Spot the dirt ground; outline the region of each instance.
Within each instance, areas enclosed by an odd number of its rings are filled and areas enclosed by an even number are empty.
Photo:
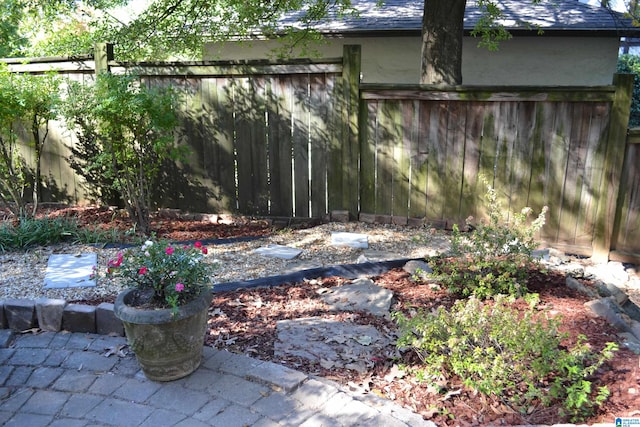
[[[465,387],[460,379],[450,378],[447,389],[434,392],[433,388],[397,371],[397,364],[415,365],[419,359],[410,352],[401,353],[401,360],[389,357],[398,354],[393,346],[375,358],[372,368],[364,374],[342,369],[327,369],[300,358],[275,358],[274,345],[277,338],[276,321],[314,316],[324,316],[393,330],[396,326],[390,321],[361,312],[341,313],[329,311],[322,301],[319,289],[343,285],[344,279],[336,277],[300,283],[293,283],[271,288],[229,291],[215,294],[211,306],[207,344],[282,364],[298,370],[332,379],[358,392],[376,394],[409,408],[440,425],[497,425],[552,424],[568,422],[561,414],[561,402],[551,407],[533,407],[528,414],[520,414],[498,398],[476,394]],[[541,306],[562,315],[562,331],[570,335],[563,345],[570,346],[580,334],[584,334],[593,350],[598,351],[609,341],[619,341],[615,330],[602,319],[593,316],[584,305],[588,298],[566,287],[564,275],[533,273],[527,288],[540,294]],[[590,379],[595,387],[606,385],[612,394],[596,415],[581,421],[588,424],[613,423],[616,417],[640,417],[640,357],[621,346],[614,359],[606,364]],[[211,222],[156,216],[151,226],[158,236],[174,240],[191,240],[263,235],[273,232],[272,226],[266,221],[246,221],[239,223],[217,222],[213,228]],[[407,312],[410,307],[434,308],[441,305],[450,306],[455,300],[444,291],[417,284],[402,270],[393,270],[373,279],[375,283],[394,292],[391,310]],[[110,210],[88,208],[53,212],[49,215],[72,215],[88,226],[131,228],[129,222]],[[587,286],[593,285],[587,281],[582,282]]]

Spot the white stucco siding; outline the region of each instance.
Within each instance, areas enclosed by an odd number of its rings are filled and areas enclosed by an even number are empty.
[[[463,78],[465,84],[476,85],[505,84],[510,85],[604,85],[611,84],[616,67],[619,45],[619,40],[615,38],[575,37],[517,37],[501,43],[498,51],[492,52],[477,48],[473,39],[465,41],[463,55]]]
[[[619,42],[617,38],[577,37],[552,37],[534,36],[530,37],[517,37],[501,43],[498,51],[493,52],[477,47],[477,38],[465,38],[463,49],[463,85],[558,85],[562,86],[583,85],[610,85],[616,65]],[[419,37],[368,37],[332,39],[316,48],[322,57],[341,57],[343,44],[358,44],[362,46],[362,77],[364,83],[419,83],[421,44]],[[227,59],[236,60],[269,58],[278,43],[274,41],[254,41],[249,43],[210,44],[205,47],[204,59]]]

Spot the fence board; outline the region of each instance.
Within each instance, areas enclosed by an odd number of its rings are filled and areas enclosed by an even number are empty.
[[[428,105],[429,109],[424,111],[429,111],[428,159],[427,196],[427,205],[426,218],[429,220],[443,220],[443,207],[445,203],[445,189],[443,181],[446,172],[444,167],[446,158],[446,128],[447,118],[445,113],[446,109],[446,103],[442,102],[432,104]]]
[[[309,123],[310,141],[310,160],[309,165],[311,178],[310,187],[310,193],[311,209],[310,216],[315,217],[321,217],[326,214],[328,209],[326,196],[327,188],[326,182],[327,144],[327,137],[329,129],[330,116],[329,112],[333,110],[331,103],[331,89],[326,75],[311,75],[309,92],[310,98],[309,106],[310,108]]]
[[[292,173],[292,134],[291,123],[293,99],[293,95],[290,90],[291,84],[288,79],[281,78],[272,80],[270,95],[267,99],[267,108],[269,120],[268,126],[269,144],[270,185],[269,190],[271,203],[270,214],[280,216],[293,216],[293,195],[292,190],[293,186]]]
[[[369,120],[365,124],[360,126],[361,130],[360,143],[361,148],[360,159],[361,190],[360,201],[360,207],[363,212],[368,213],[376,213],[376,192],[377,176],[375,171],[376,165],[376,143],[377,145],[379,127],[378,122],[378,101],[365,104],[367,109],[366,116]]]
[[[294,77],[293,122],[293,156],[294,162],[295,216],[306,217],[310,216],[309,204],[310,186],[309,188],[310,172],[309,163],[310,159],[309,148],[309,129],[308,125],[310,116],[309,99],[309,75],[303,75]]]
[[[426,120],[424,115],[422,105],[419,101],[413,100],[413,116],[411,158],[411,176],[409,217],[414,218],[423,218],[426,214],[426,204],[427,198],[426,194],[428,171],[427,167],[428,153],[428,146],[427,142],[428,134],[427,126],[428,120],[428,110]]]
[[[400,131],[397,125],[397,116],[400,103],[396,102],[388,102],[386,100],[378,111],[379,115],[378,121],[381,130],[377,133],[378,137],[376,141],[376,184],[375,193],[376,207],[375,214],[393,215],[393,179],[395,170],[393,154],[395,146],[401,138]]]

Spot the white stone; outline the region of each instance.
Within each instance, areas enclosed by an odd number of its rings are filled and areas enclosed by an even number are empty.
[[[338,246],[346,246],[356,248],[361,248],[368,249],[368,235],[364,234],[357,233],[341,232],[333,232],[331,235],[331,245]]]
[[[275,244],[253,250],[255,254],[271,257],[283,259],[291,259],[295,258],[302,253],[302,250],[295,248]]]
[[[45,275],[44,284],[44,289],[61,288],[88,287],[96,287],[95,270],[97,263],[97,255],[94,253],[84,253],[82,254],[54,254],[49,257],[48,263]]]

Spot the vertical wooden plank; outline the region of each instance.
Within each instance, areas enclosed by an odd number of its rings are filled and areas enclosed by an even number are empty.
[[[326,196],[327,190],[326,178],[327,172],[327,136],[329,125],[329,112],[333,109],[332,100],[327,94],[327,90],[331,91],[330,87],[333,85],[334,75],[321,74],[323,75],[312,75],[310,83],[310,94],[311,98],[310,107],[310,142],[311,156],[309,164],[311,168],[310,174],[311,178],[311,187],[310,191],[311,201],[311,211],[310,213],[312,217],[321,218],[328,213]]]
[[[398,105],[398,110],[396,114],[394,126],[398,134],[393,151],[394,161],[393,194],[392,215],[406,218],[409,214],[409,192],[411,168],[410,166],[412,141],[412,120],[414,113],[414,103],[410,100],[403,100]]]
[[[514,158],[517,162],[513,170],[512,200],[516,210],[520,210],[525,207],[530,207],[534,208],[534,212],[538,213],[542,206],[532,207],[530,203],[529,197],[531,193],[531,184],[533,177],[533,161],[538,127],[536,110],[537,110],[535,102],[520,102],[518,105],[518,124],[516,140],[514,146]]]
[[[264,104],[262,96],[264,88],[264,80],[253,78],[242,77],[236,79],[237,83],[235,88],[234,99],[236,126],[236,144],[238,192],[238,201],[240,212],[251,214],[267,215],[268,211],[268,183],[266,163],[267,158],[266,129],[264,114]]]
[[[640,144],[635,144],[627,143],[627,148],[625,158],[625,165],[622,174],[620,192],[621,196],[619,205],[620,217],[615,247],[616,251],[638,254],[640,253]]]
[[[413,218],[424,218],[426,215],[427,195],[428,151],[428,129],[430,109],[424,107],[425,101],[415,101],[414,114],[413,120],[414,124],[412,131],[413,133],[413,141],[411,165],[412,170],[411,183],[410,206],[409,216]]]
[[[593,239],[597,206],[594,191],[595,188],[600,188],[602,180],[604,163],[602,154],[605,150],[606,135],[608,122],[610,117],[610,106],[606,103],[596,103],[589,106],[591,110],[586,139],[586,155],[585,160],[583,182],[580,198],[580,210],[577,223],[576,240],[580,242],[584,242],[590,245]]]
[[[294,177],[294,211],[296,217],[308,217],[310,213],[309,208],[309,198],[310,192],[309,181],[310,177],[309,172],[309,95],[309,74],[292,77],[294,88],[293,111],[293,132],[292,136],[294,167],[293,165]]]
[[[393,180],[394,176],[394,147],[398,140],[397,117],[399,104],[397,102],[389,100],[382,100],[378,115],[379,137],[376,146],[377,150],[376,155],[376,208],[375,213],[382,215],[392,215]]]
[[[464,220],[461,216],[461,207],[463,180],[464,150],[466,122],[466,104],[458,101],[449,102],[446,136],[447,153],[445,159],[446,169],[444,179],[444,186],[447,190],[445,193],[445,202],[443,212],[443,216],[446,220],[458,223]]]
[[[293,217],[292,142],[292,120],[293,90],[290,76],[279,76],[272,79],[270,99],[267,105],[267,109],[269,120],[269,132],[270,198],[271,202],[270,215]]]
[[[495,170],[494,177],[493,186],[496,192],[498,202],[502,208],[506,219],[510,220],[509,216],[512,210],[512,184],[513,154],[517,123],[517,102],[503,101],[499,103],[500,119],[497,123],[496,154]]]
[[[446,127],[448,116],[446,110],[449,106],[444,102],[430,102],[427,104],[430,111],[429,118],[428,149],[427,174],[428,172],[427,187],[427,205],[426,214],[427,220],[443,220],[445,199],[444,194],[447,190],[444,186],[444,181],[446,154]]]
[[[344,168],[349,166],[343,157],[344,125],[343,121],[344,117],[345,102],[343,98],[344,75],[337,79],[332,91],[329,95],[333,100],[334,110],[331,115],[330,122],[330,130],[328,138],[327,157],[328,157],[327,178],[327,185],[328,207],[329,211],[346,209],[343,203],[344,172]]]
[[[617,74],[613,77],[616,88],[611,114],[605,159],[603,181],[600,187],[592,258],[599,263],[607,260],[613,243],[615,245],[613,234],[618,202],[621,172],[623,166],[627,129],[630,114],[631,98],[634,76]]]
[[[584,184],[588,127],[591,116],[589,109],[582,103],[573,103],[573,108],[571,138],[568,154],[567,170],[565,182],[565,208],[562,213],[561,223],[569,242],[574,245],[578,243],[576,236],[578,223],[578,219],[581,214],[582,208],[580,199],[582,192],[582,188]],[[590,246],[590,241],[584,242],[588,246]]]
[[[379,126],[378,121],[379,107],[379,101],[373,100],[363,100],[361,109],[360,140],[360,180],[361,184],[360,193],[360,211],[364,213],[371,214],[376,213],[376,162],[377,146]]]
[[[460,217],[466,220],[470,216],[476,218],[479,205],[483,203],[483,192],[482,185],[479,186],[480,156],[483,122],[483,113],[485,109],[485,103],[474,102],[469,104],[467,111],[467,121],[464,142],[464,157],[460,206]]]
[[[211,111],[216,111],[213,121],[214,127],[214,141],[215,145],[214,152],[217,158],[213,167],[218,171],[216,176],[217,184],[216,204],[221,212],[236,212],[238,208],[236,175],[237,171],[237,162],[235,140],[234,100],[235,80],[228,78],[217,78],[209,83],[209,90]]]
[[[361,45],[344,45],[343,52],[342,95],[344,109],[343,114],[343,141],[342,146],[343,166],[342,209],[347,209],[353,215],[357,215],[359,204],[359,183],[358,158],[359,152],[358,121],[360,97],[359,92],[361,68]]]
[[[498,102],[489,102],[484,104],[483,115],[482,135],[480,143],[479,157],[479,176],[478,191],[481,202],[477,205],[475,218],[479,221],[483,221],[487,219],[488,215],[485,196],[487,191],[486,184],[493,186],[495,185],[495,174],[498,151],[498,123],[501,119],[501,110]]]

